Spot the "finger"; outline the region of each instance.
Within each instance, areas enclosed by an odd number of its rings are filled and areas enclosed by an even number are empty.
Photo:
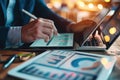
[[[50,40],[53,35],[53,31],[55,31],[51,28],[53,27],[51,23],[49,22],[43,22],[45,21],[40,22],[39,20],[39,19],[32,22],[33,23],[32,26],[34,26],[30,28],[29,27],[28,32],[30,32],[31,36],[32,34],[34,39],[40,38],[42,37],[38,34],[41,34],[41,32],[49,37]],[[45,41],[48,41],[48,39],[45,39]],[[30,23],[30,25],[31,25],[31,24]]]
[[[24,26],[23,27],[24,29],[30,32],[34,30],[34,28],[38,27],[37,26],[36,23],[38,23],[38,20],[35,20],[30,22]]]
[[[38,20],[42,25],[43,26],[53,29],[53,27],[50,21],[46,19],[40,18]]]
[[[29,23],[24,26],[28,26],[29,28],[32,28],[34,24],[38,22],[38,20],[32,20]],[[29,26],[28,25],[29,25]]]
[[[44,39],[45,42],[48,42],[50,40],[48,35],[47,35],[43,33],[42,35],[41,33],[41,37],[38,37]]]
[[[44,39],[46,43],[47,42],[50,40],[48,35],[44,33],[40,32],[39,34],[35,34],[33,31],[32,38],[33,40],[42,39]]]
[[[43,22],[38,21],[40,20],[36,20],[31,22],[30,21],[29,26],[32,26],[27,30],[31,31],[36,30],[38,29],[42,31],[44,29],[42,28],[47,28],[52,29],[52,27],[51,23],[41,21]]]
[[[54,31],[53,29],[53,31],[54,35],[58,35],[58,31],[54,24],[54,22],[52,23]]]
[[[41,18],[38,19],[45,22],[49,22],[52,23],[53,21],[49,19]]]
[[[53,29],[53,25],[51,23],[47,22],[43,22],[42,21],[41,26],[51,29]]]
[[[96,35],[98,35],[98,30],[96,30]]]
[[[53,35],[53,29],[46,27],[46,25],[42,26],[42,24],[35,23],[37,24],[33,25],[33,27],[28,30],[28,33],[29,31],[32,36],[33,34],[35,39],[40,36],[38,35],[42,33],[48,35],[49,36],[49,40]],[[49,24],[49,26],[50,26],[50,25]]]
[[[98,30],[96,30],[94,37],[99,37]]]
[[[44,28],[42,32],[45,34],[46,34],[50,37],[48,38],[51,39],[53,35],[53,30],[48,28]]]
[[[58,33],[57,28],[55,26],[53,21],[48,19],[40,18],[40,20],[51,23],[53,30],[54,34],[57,35]]]
[[[99,43],[99,45],[103,45],[102,39],[101,38],[99,34],[98,33],[98,29],[95,34],[95,38]]]
[[[92,34],[91,34],[88,39],[89,42],[93,37]]]
[[[92,34],[93,37],[96,37],[98,34],[98,30],[95,30]]]
[[[31,18],[30,21],[31,22],[35,20],[36,19]]]

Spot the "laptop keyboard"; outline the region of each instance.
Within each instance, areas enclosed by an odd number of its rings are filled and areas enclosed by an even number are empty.
[[[94,38],[92,38],[92,39],[85,42],[84,46],[99,46],[99,45],[98,41]]]

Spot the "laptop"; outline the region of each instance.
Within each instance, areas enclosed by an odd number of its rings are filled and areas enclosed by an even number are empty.
[[[92,33],[89,33],[90,35],[88,35],[85,30],[84,34],[85,32],[85,34],[82,35],[85,36],[83,41],[81,45],[80,43],[80,47],[77,48],[77,50],[105,50],[110,48],[110,47],[115,41],[119,36],[120,34],[120,22],[119,24],[120,16],[120,5],[115,11],[113,15],[111,16],[109,20],[106,21],[106,23],[103,23],[99,25],[100,27],[99,26],[100,31],[99,36],[101,40],[101,42],[97,42],[99,41],[94,39],[91,41],[89,41],[89,38],[91,34]],[[86,33],[87,35],[87,36],[86,38]],[[96,45],[94,45],[95,42]],[[103,20],[102,22],[104,22]],[[100,44],[101,43],[103,44]]]
[[[109,77],[114,66],[116,59],[114,56],[103,55],[93,54],[82,52],[66,50],[49,50],[45,52],[41,54],[40,54],[33,58],[14,68],[8,72],[8,76],[9,75],[16,77],[17,77],[16,80],[18,79],[27,80],[108,80]]]
[[[30,45],[30,48],[33,49],[37,49],[35,50],[39,49],[37,50],[42,49],[75,49],[74,38],[74,34],[72,33],[61,33],[57,36],[53,36],[53,38],[48,42],[47,43],[43,40],[42,39],[38,40],[37,40]],[[106,15],[109,13],[110,9],[104,8],[102,8],[104,9],[99,12],[98,13],[92,20],[93,20],[98,24],[93,26],[92,26],[84,31],[83,34],[84,32],[84,38],[83,42],[84,44],[87,39],[87,37],[95,31],[103,21]]]

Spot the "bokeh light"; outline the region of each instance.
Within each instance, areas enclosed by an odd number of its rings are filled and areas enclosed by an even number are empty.
[[[116,27],[112,27],[109,29],[109,33],[113,35],[114,34],[115,34],[117,30],[116,31]]]
[[[85,3],[80,1],[79,4],[82,8],[83,7],[85,6]]]
[[[109,35],[105,35],[104,38],[106,42],[110,42],[110,36]]]
[[[101,58],[101,64],[105,67],[103,68],[109,69],[111,67],[112,63],[113,62],[111,62],[106,58]]]
[[[106,2],[110,2],[112,0],[103,0]]]
[[[94,4],[90,3],[88,5],[89,8],[94,8]]]
[[[103,5],[102,4],[98,4],[98,9],[102,10],[103,9]]]

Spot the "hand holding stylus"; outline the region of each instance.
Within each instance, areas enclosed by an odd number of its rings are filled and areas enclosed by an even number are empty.
[[[48,19],[38,18],[32,14],[27,11],[23,9],[22,12],[29,16],[33,19],[35,20],[33,21],[32,21],[27,24],[23,26],[21,32],[22,32],[21,36],[22,42],[27,43],[33,42],[34,41],[38,39],[44,39],[45,41],[46,42],[47,42],[51,39],[53,35],[57,35],[58,33],[53,21]]]

